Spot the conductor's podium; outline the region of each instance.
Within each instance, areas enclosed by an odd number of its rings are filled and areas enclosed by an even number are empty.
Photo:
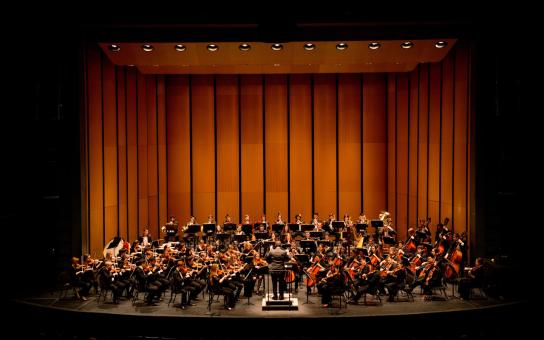
[[[283,300],[272,300],[273,294],[271,293],[265,295],[262,300],[262,311],[281,310],[298,310],[298,298],[291,297],[290,300],[288,292],[285,296]]]

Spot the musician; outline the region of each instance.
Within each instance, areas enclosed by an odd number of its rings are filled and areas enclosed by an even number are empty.
[[[214,224],[215,222],[215,220],[212,214],[209,214],[207,220],[206,224],[207,223],[210,224]]]
[[[113,296],[113,304],[119,304],[119,299],[122,293],[126,286],[123,282],[119,282],[114,278],[117,276],[117,272],[113,269],[113,265],[111,261],[105,261],[105,267],[102,268],[99,273],[99,281],[102,289],[108,289],[112,290]]]
[[[293,223],[298,224],[299,224],[299,225],[304,223],[303,220],[302,215],[299,213],[295,215],[295,222]]]
[[[268,255],[267,260],[269,264],[270,275],[271,275],[273,286],[273,300],[278,300],[278,283],[279,285],[279,299],[282,300],[284,299],[284,291],[286,290],[285,273],[285,262],[289,261],[289,257],[287,251],[281,248],[281,242],[276,240],[274,249],[271,250]]]
[[[283,220],[282,215],[279,211],[277,214],[277,217],[275,223],[278,224],[286,224]]]
[[[86,301],[89,294],[90,289],[92,285],[89,281],[84,279],[84,274],[88,266],[83,266],[79,263],[79,259],[76,257],[72,257],[71,265],[68,271],[69,273],[70,284],[74,287],[78,287],[80,289],[76,291],[76,298]]]
[[[248,214],[244,215],[244,217],[242,223],[245,224],[251,224],[250,216]]]
[[[365,214],[361,213],[360,214],[358,218],[357,223],[358,224],[368,224],[368,220]]]
[[[340,288],[341,288],[342,282],[340,272],[337,266],[332,265],[327,273],[325,278],[321,279],[317,286],[318,287],[318,291],[322,296],[322,307],[327,308],[332,301],[332,293]]]
[[[194,289],[195,288],[187,284],[185,278],[184,261],[178,261],[176,269],[172,275],[172,287],[173,291],[181,295],[181,308],[185,310],[185,306],[191,305],[189,296]]]
[[[314,226],[318,226],[316,225],[320,224],[319,215],[316,211],[313,215],[313,216],[311,224],[313,224]]]
[[[242,225],[237,225],[235,233],[235,235],[245,235],[245,233],[242,229]]]
[[[402,259],[398,262],[398,266],[387,275],[387,283],[385,283],[389,297],[388,301],[393,302],[395,297],[400,289],[404,287],[407,273],[406,272],[406,268],[410,265],[409,261],[406,257],[402,257]]]
[[[474,267],[468,272],[466,277],[461,279],[459,283],[458,289],[461,299],[465,300],[469,299],[470,293],[471,288],[479,287],[483,287],[484,277],[484,262],[483,258],[477,258]]]
[[[139,244],[145,248],[145,247],[150,246],[153,241],[148,229],[147,228],[143,230],[143,235],[138,238]]]
[[[225,216],[225,220],[223,224],[230,223],[232,223],[231,216],[227,213]],[[246,216],[250,217],[247,215],[246,215]]]
[[[231,310],[235,307],[236,300],[234,295],[234,291],[230,288],[224,287],[223,284],[224,280],[229,276],[227,275],[220,276],[219,271],[219,264],[213,264],[210,269],[209,284],[211,290],[218,294],[226,295],[226,305],[227,303],[226,309]]]

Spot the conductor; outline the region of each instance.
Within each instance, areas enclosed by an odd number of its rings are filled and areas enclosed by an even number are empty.
[[[273,293],[273,300],[278,300],[278,282],[279,284],[279,299],[282,300],[284,299],[284,291],[286,290],[285,271],[284,263],[289,260],[289,257],[287,251],[281,248],[281,241],[277,240],[275,243],[275,247],[268,253],[267,260],[269,264],[269,271],[272,279]]]

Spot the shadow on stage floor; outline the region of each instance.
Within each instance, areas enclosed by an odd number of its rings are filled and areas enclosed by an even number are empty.
[[[212,304],[211,312],[207,310],[207,302],[204,297],[196,305],[183,310],[177,306],[167,305],[168,295],[156,306],[134,305],[129,301],[123,301],[119,304],[97,302],[95,296],[86,301],[77,300],[71,297],[59,299],[56,291],[28,297],[20,297],[9,301],[9,324],[19,338],[56,339],[145,339],[149,338],[230,339],[309,339],[442,339],[523,339],[525,334],[529,334],[529,322],[528,303],[522,300],[475,299],[466,301],[455,298],[424,301],[417,293],[413,302],[403,300],[379,304],[353,305],[341,308],[321,308],[318,296],[310,296],[307,305],[305,293],[298,297],[301,305],[299,311],[263,311],[260,305],[261,297],[253,296],[250,301],[254,305],[247,305],[247,299],[242,299],[232,311],[223,310],[221,302]]]

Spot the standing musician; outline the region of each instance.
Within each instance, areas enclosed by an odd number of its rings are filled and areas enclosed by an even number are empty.
[[[289,261],[290,259],[287,251],[281,248],[281,242],[276,240],[274,249],[271,250],[268,255],[267,260],[269,264],[269,269],[272,280],[273,288],[273,300],[278,300],[278,283],[279,285],[279,299],[282,300],[284,299],[284,291],[286,290],[285,273],[285,262]]]

